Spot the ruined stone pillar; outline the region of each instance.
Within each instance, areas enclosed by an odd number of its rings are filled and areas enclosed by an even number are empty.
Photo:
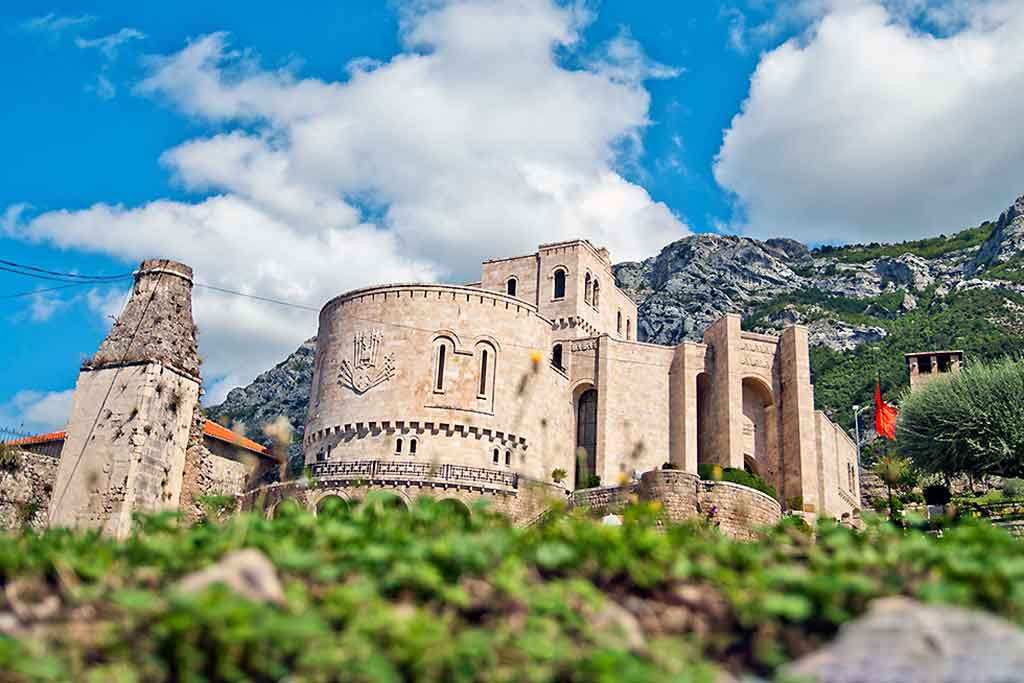
[[[95,356],[81,366],[49,511],[49,525],[99,529],[118,538],[128,534],[133,512],[177,509],[181,492],[185,453],[200,395],[200,364],[191,309],[192,271],[188,266],[168,260],[146,260],[140,265],[129,301]]]
[[[801,497],[803,510],[812,513],[818,513],[821,505],[818,482],[818,470],[813,390],[810,379],[809,351],[807,330],[804,326],[793,325],[784,329],[779,346],[781,365],[782,409],[782,446],[783,452],[782,495],[786,503],[797,496]]]

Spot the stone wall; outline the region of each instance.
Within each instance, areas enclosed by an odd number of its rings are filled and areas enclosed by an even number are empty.
[[[572,407],[567,377],[550,366],[551,322],[539,315],[533,305],[519,299],[484,290],[441,285],[393,285],[353,291],[329,302],[321,313],[305,443],[306,465],[323,461],[392,458],[432,461],[442,459],[473,467],[500,467],[537,479],[547,479],[556,467],[572,472],[574,443],[566,436],[572,432]],[[442,372],[439,349],[445,348]]]
[[[577,508],[585,509],[596,515],[600,515],[620,513],[627,506],[638,501],[638,484],[632,484],[625,486],[600,487],[576,490],[570,495],[570,506]]]
[[[518,491],[506,493],[482,491],[468,487],[415,484],[397,484],[378,486],[369,486],[356,482],[314,480],[310,482],[294,481],[268,485],[246,493],[239,497],[241,510],[262,510],[271,517],[278,505],[286,500],[293,500],[314,512],[321,501],[328,496],[337,496],[351,505],[357,505],[373,492],[390,493],[396,495],[408,506],[421,496],[444,500],[456,500],[472,510],[478,501],[485,501],[489,509],[507,515],[515,524],[528,525],[542,516],[554,506],[566,501],[566,492],[561,487],[520,477]]]
[[[699,477],[695,474],[677,470],[653,470],[642,474],[639,486],[639,494],[642,501],[660,501],[667,519],[673,522],[678,522],[695,517],[699,513],[698,492]]]
[[[701,481],[698,495],[701,513],[719,528],[724,534],[741,539],[755,539],[757,527],[776,524],[781,518],[781,507],[778,501],[763,493],[748,487],[728,482]]]
[[[48,508],[57,471],[58,458],[16,450],[11,450],[15,460],[9,471],[0,470],[0,530],[9,531],[19,530],[27,526],[39,530],[46,528]]]

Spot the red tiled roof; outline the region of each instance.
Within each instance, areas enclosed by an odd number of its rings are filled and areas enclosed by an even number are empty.
[[[204,424],[204,436],[214,438],[269,457],[270,453],[266,447],[210,420],[206,420]],[[67,440],[67,431],[58,431],[5,442],[7,446],[22,446],[43,444]]]
[[[263,455],[270,455],[268,449],[264,446],[241,435],[217,423],[207,419],[204,424],[204,435],[213,438],[232,444]]]
[[[66,439],[67,431],[59,431],[17,439],[12,441],[4,442],[6,446],[20,446],[40,444],[62,441]]]

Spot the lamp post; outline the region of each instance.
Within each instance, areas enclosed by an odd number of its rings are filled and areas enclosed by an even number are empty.
[[[859,416],[863,411],[867,410],[870,406],[865,406],[853,405],[853,412],[854,434],[857,453],[857,460],[858,470],[861,469],[861,445],[859,425]],[[858,477],[861,472],[858,471]]]

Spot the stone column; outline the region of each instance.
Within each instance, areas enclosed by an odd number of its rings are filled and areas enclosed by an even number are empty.
[[[785,502],[798,495],[802,498],[804,511],[815,513],[820,511],[819,489],[813,390],[810,380],[809,351],[807,328],[794,324],[784,329],[779,346],[781,366],[782,407],[782,443],[783,453],[782,494]]]
[[[743,434],[742,417],[743,413],[742,376],[738,346],[741,338],[741,317],[735,314],[728,314],[711,325],[705,333],[705,342],[713,348],[714,362],[711,373],[710,422],[714,425],[711,440],[712,450],[710,460],[721,465],[742,469],[744,465],[743,456]]]
[[[168,260],[146,260],[140,265],[129,301],[95,356],[83,364],[79,375],[49,511],[49,525],[101,529],[107,534],[123,538],[130,530],[133,511],[178,509],[186,452],[200,395],[200,364],[191,309],[192,270],[187,266]]]
[[[684,342],[677,346],[670,374],[670,460],[675,467],[690,473],[697,473],[698,463],[698,422],[697,377],[699,370],[704,368],[702,362],[700,368],[696,367],[696,361],[691,352],[692,346]]]

